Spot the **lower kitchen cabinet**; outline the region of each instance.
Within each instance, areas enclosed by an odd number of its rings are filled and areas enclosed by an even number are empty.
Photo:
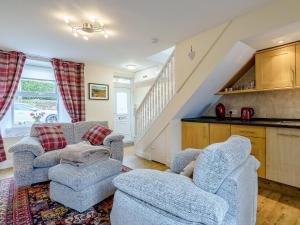
[[[249,137],[251,144],[252,147],[251,154],[256,157],[256,159],[260,162],[260,166],[258,170],[258,176],[262,178],[266,178],[266,139],[263,138]]]
[[[204,148],[209,145],[209,124],[207,123],[187,122],[182,122],[182,149],[184,150],[187,148]]]
[[[220,124],[210,123],[209,126],[209,143],[211,144],[225,141],[226,140],[230,137],[231,133],[230,128],[230,124]]]
[[[255,156],[260,162],[260,167],[258,170],[258,176],[264,178],[300,188],[300,129],[282,128],[255,126],[236,125],[226,124],[207,123],[187,122],[182,122],[182,149],[191,148],[204,148],[210,144],[224,141],[231,135],[241,135],[249,138],[251,142],[252,148],[251,154]]]
[[[255,156],[258,161],[260,162],[260,166],[258,170],[258,176],[264,178],[266,178],[266,137],[265,139],[266,133],[266,128],[264,127],[249,126],[239,125],[231,125],[231,134],[234,135],[239,135],[244,136],[250,139],[252,148],[251,150],[251,154]]]
[[[275,181],[300,188],[300,129],[276,128],[267,128],[266,136],[267,144],[266,142],[267,152],[266,161],[267,163],[266,178]]]

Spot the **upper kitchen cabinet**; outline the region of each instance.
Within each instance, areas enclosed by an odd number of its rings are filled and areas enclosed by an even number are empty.
[[[257,53],[255,58],[256,66],[256,89],[261,90],[271,90],[278,89],[293,88],[294,84],[294,79],[296,68],[295,63],[296,53],[296,49],[295,45],[288,45],[290,46],[275,48],[276,49],[265,50]],[[300,86],[300,79],[299,84]]]
[[[297,44],[296,47],[296,70],[295,85],[296,87],[300,87],[300,44]]]

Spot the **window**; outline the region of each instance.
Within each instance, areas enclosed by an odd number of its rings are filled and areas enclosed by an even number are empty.
[[[113,82],[118,83],[127,84],[131,84],[131,79],[116,77],[115,76]]]
[[[127,114],[128,112],[128,104],[127,100],[128,96],[127,97],[128,93],[124,92],[117,92],[116,95],[116,102],[117,110],[117,114]]]
[[[12,107],[13,117],[13,126],[24,125],[31,125],[35,122],[58,122],[58,95],[56,87],[56,84],[54,80],[42,80],[22,77],[20,81],[19,86],[14,99],[14,103]]]
[[[58,92],[53,69],[50,62],[43,62],[30,60],[26,60],[18,87],[12,105],[1,122],[1,127],[5,127],[2,130],[5,137],[23,136],[29,134],[31,125],[34,123],[45,122],[49,123],[54,122],[70,122],[70,118],[63,104],[60,94]]]

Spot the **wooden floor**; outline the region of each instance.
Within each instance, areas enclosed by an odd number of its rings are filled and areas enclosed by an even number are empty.
[[[124,165],[133,169],[154,169],[162,171],[163,171],[169,168],[165,165],[157,162],[146,160],[135,155],[133,146],[128,146],[130,147],[126,147],[124,153],[123,165]]]
[[[289,187],[283,187],[279,185],[274,188],[268,188],[268,185],[263,184],[260,182],[259,194],[258,198],[257,225],[300,225],[300,190]],[[123,164],[133,169],[146,168],[159,170],[163,171],[169,168],[161,163],[150,161],[137,157],[134,153],[133,147],[125,147],[125,154]],[[0,179],[12,176],[12,168],[7,170],[0,170]],[[279,191],[274,191],[274,189],[277,190]]]

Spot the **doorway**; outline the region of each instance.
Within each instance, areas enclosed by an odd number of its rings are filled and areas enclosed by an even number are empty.
[[[132,79],[123,77],[114,77],[114,102],[115,100],[114,107],[114,123],[115,131],[120,134],[124,135],[124,143],[129,144],[133,143],[133,106],[132,102],[133,96]]]

